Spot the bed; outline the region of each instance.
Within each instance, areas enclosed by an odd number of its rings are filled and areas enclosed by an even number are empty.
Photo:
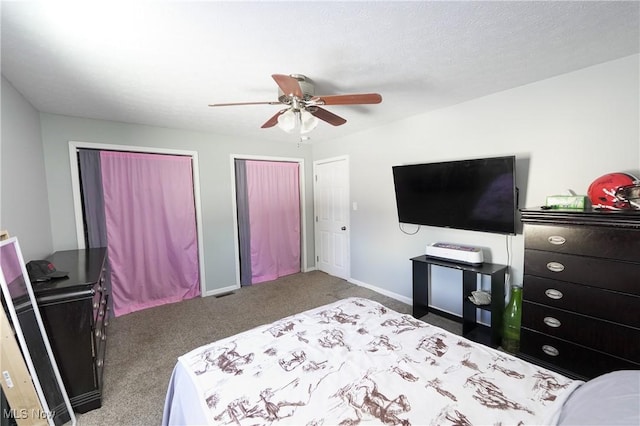
[[[584,413],[584,406],[574,405],[568,416],[562,408],[584,383],[531,364],[505,353],[468,340],[405,314],[395,312],[374,301],[361,298],[348,298],[276,321],[192,350],[178,359],[169,382],[162,425],[239,424],[351,425],[355,424],[422,425],[557,424],[563,417],[567,425]]]

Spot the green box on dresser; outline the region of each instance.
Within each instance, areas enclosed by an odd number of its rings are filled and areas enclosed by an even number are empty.
[[[640,369],[640,210],[604,211],[546,210],[536,208],[521,210],[521,218],[524,225],[524,265],[522,321],[520,357],[574,378],[589,379],[611,371],[623,369]]]

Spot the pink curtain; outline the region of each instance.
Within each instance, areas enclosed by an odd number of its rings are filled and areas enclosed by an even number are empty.
[[[0,266],[4,275],[5,280],[8,285],[14,281],[18,276],[22,275],[21,263],[17,253],[17,242],[12,243],[8,243],[0,248]]]
[[[196,225],[191,162],[191,158],[167,155],[102,151],[101,163],[109,257],[112,271],[112,292],[115,316],[151,307],[192,298],[200,294]]]
[[[258,161],[246,161],[247,188],[249,209],[252,283],[258,283],[274,279],[300,271],[300,209],[298,163]]]

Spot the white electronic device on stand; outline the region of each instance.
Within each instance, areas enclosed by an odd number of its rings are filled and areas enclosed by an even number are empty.
[[[438,242],[426,245],[426,255],[432,257],[454,262],[469,264],[474,265],[479,265],[483,263],[483,250],[477,247],[460,245],[450,243]]]

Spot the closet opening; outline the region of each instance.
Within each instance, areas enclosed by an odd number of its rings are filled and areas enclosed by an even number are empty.
[[[232,155],[231,159],[232,179],[233,211],[236,252],[236,270],[237,282],[241,287],[260,283],[306,270],[306,236],[304,200],[304,164],[302,159],[297,159]]]

